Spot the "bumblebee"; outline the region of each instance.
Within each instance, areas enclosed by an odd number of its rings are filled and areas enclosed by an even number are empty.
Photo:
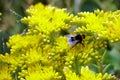
[[[68,42],[72,47],[79,43],[83,45],[84,46],[83,42],[82,44],[83,39],[85,39],[85,35],[76,34],[76,35],[69,36],[68,38]]]

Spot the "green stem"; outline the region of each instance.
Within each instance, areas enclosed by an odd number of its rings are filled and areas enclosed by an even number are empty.
[[[103,73],[103,67],[102,63],[103,61],[101,57],[99,62],[100,68],[100,73],[104,74]]]
[[[17,76],[18,76],[16,72],[15,74],[15,80],[18,80]]]

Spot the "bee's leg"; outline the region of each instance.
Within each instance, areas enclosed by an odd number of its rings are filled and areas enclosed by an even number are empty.
[[[75,44],[71,46],[70,51],[75,45],[77,44]]]
[[[82,42],[81,44],[85,47],[85,46]]]
[[[70,50],[75,47],[78,43],[75,43],[75,44],[71,46],[69,50]]]

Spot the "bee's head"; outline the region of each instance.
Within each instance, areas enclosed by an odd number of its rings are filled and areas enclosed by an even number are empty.
[[[82,38],[85,39],[85,35],[83,33]]]

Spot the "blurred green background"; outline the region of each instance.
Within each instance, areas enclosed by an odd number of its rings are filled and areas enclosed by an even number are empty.
[[[41,2],[45,5],[51,4],[49,5],[55,6],[59,8],[66,8],[68,12],[75,14],[77,14],[77,12],[84,11],[89,11],[91,12],[95,10],[96,9],[98,9],[106,11],[112,11],[119,10],[120,8],[120,0],[0,0],[0,11],[2,14],[1,18],[3,19],[0,22],[0,30],[2,30],[2,32],[0,32],[0,53],[5,54],[5,52],[9,52],[9,48],[7,48],[5,43],[7,42],[10,36],[18,33],[20,34],[24,33],[25,30],[27,30],[27,25],[21,23],[20,20],[22,17],[26,16],[25,10],[31,5],[36,3]],[[113,65],[110,69],[115,68],[113,69],[118,71],[117,73],[119,77],[120,75],[119,76],[120,64],[120,42],[117,43],[111,44],[110,43],[110,48],[108,49],[109,55],[105,56],[105,60],[104,62],[105,64],[109,62]],[[111,60],[108,60],[109,59]]]

